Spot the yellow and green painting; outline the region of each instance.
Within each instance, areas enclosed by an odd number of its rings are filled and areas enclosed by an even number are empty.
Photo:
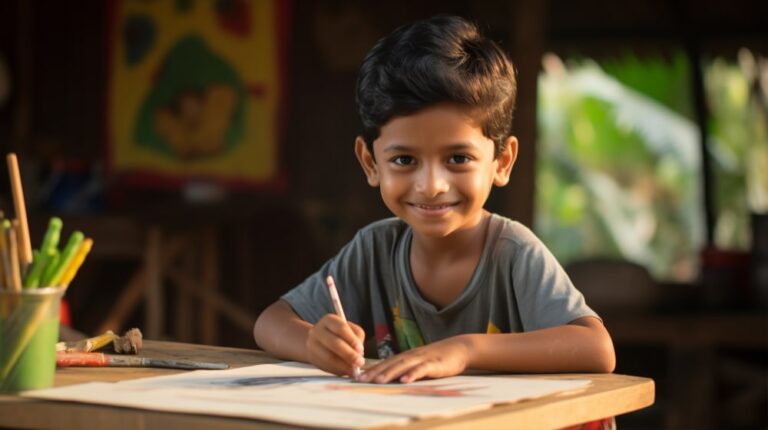
[[[269,185],[279,181],[279,151],[281,104],[284,71],[282,67],[287,20],[286,3],[275,0],[180,0],[158,1],[123,0],[114,2],[111,11],[110,71],[108,89],[108,119],[109,161],[111,170],[119,176],[158,183],[179,183],[191,178],[206,178],[232,184]]]

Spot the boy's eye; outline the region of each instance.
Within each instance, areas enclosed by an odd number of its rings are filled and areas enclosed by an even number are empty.
[[[448,160],[449,164],[463,164],[467,163],[471,161],[470,157],[463,155],[453,155]]]
[[[402,156],[397,156],[392,158],[391,161],[392,162],[397,165],[401,165],[403,166],[410,165],[414,163],[414,158],[410,156],[404,155],[400,155]]]

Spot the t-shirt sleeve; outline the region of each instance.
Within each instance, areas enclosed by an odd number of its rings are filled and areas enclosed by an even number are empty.
[[[308,277],[303,282],[286,293],[281,298],[289,304],[299,317],[308,322],[314,324],[327,314],[335,312],[325,280],[329,274],[333,276],[346,317],[350,321],[363,325],[364,311],[368,293],[364,280],[361,274],[366,273],[365,240],[365,232],[361,231],[334,257],[327,261],[319,270]]]
[[[544,244],[537,239],[533,239],[518,248],[512,270],[513,284],[518,304],[519,313],[524,331],[529,331],[563,325],[582,317],[598,315],[585,303],[583,295],[575,288],[564,270]]]

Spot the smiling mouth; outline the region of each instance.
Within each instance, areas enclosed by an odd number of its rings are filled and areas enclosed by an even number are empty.
[[[424,204],[412,203],[411,205],[419,209],[426,210],[438,210],[445,209],[451,207],[455,205],[454,203],[436,204]]]
[[[410,205],[419,213],[423,216],[432,217],[441,217],[447,215],[458,203],[427,204],[411,203]]]

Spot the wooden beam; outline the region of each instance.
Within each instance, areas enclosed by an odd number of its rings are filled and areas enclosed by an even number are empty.
[[[537,128],[537,84],[545,45],[547,0],[516,0],[511,2],[513,14],[510,27],[511,57],[517,70],[517,97],[513,133],[520,141],[518,157],[512,172],[510,183],[505,187],[494,191],[489,208],[494,211],[532,227],[534,214],[536,146]]]

